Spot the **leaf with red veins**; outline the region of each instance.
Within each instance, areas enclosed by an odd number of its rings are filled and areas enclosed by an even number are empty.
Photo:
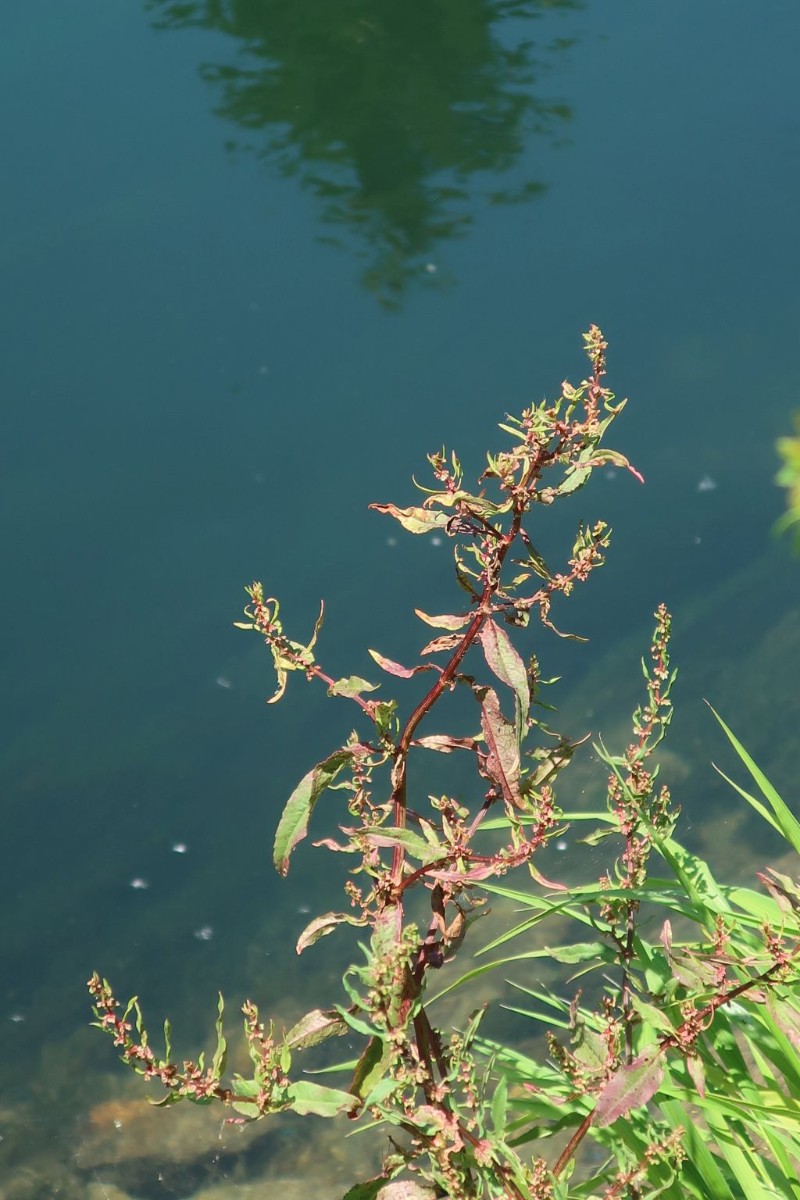
[[[663,1057],[661,1047],[650,1047],[642,1054],[629,1063],[624,1064],[608,1081],[600,1094],[594,1114],[594,1124],[601,1126],[609,1125],[635,1108],[645,1105],[660,1087],[664,1074]]]
[[[488,752],[483,764],[483,773],[498,787],[506,802],[515,808],[524,807],[520,787],[520,753],[514,724],[503,715],[497,694],[492,688],[475,688],[476,694],[481,704],[481,725]]]
[[[427,664],[419,665],[413,668],[407,668],[375,651],[370,648],[368,652],[374,660],[383,670],[392,675],[407,679],[420,672],[434,669],[432,664]]]
[[[312,920],[301,933],[296,945],[296,951],[298,955],[322,937],[332,932],[336,926],[345,923],[352,925],[364,924],[358,918],[349,914],[337,913],[327,913]]]
[[[464,749],[472,751],[476,750],[476,741],[472,738],[458,738],[447,735],[426,735],[412,741],[412,745],[443,753],[449,753],[458,749]]]
[[[431,616],[416,608],[414,611],[421,621],[433,627],[447,629],[453,631],[464,628],[471,619],[471,614],[455,615],[450,614]]]
[[[528,673],[523,661],[510,639],[506,631],[493,620],[489,619],[482,626],[478,634],[487,665],[497,678],[511,689],[515,696],[515,714],[517,739],[520,744],[527,730],[527,720],[531,702],[531,694]]]
[[[421,650],[420,654],[431,654],[450,650],[456,648],[462,641],[462,634],[447,634],[432,640]]]
[[[446,513],[433,511],[424,508],[416,507],[401,509],[392,504],[379,504],[373,503],[368,507],[379,512],[388,514],[398,520],[407,531],[413,534],[425,534],[435,529],[442,529],[446,527],[450,518]]]

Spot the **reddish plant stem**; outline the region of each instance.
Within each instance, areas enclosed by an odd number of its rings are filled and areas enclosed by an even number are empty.
[[[418,725],[454,680],[460,664],[478,636],[482,626],[491,614],[491,602],[500,585],[500,574],[508,551],[519,535],[523,517],[529,503],[529,489],[544,467],[558,455],[562,447],[563,436],[553,450],[539,452],[530,464],[517,489],[512,522],[506,534],[498,538],[495,551],[484,572],[485,582],[476,612],[450,660],[429,691],[409,716],[396,747],[394,758],[394,786],[392,795],[394,823],[397,828],[405,828],[407,802],[407,760],[411,742]],[[396,845],[392,859],[391,878],[395,889],[400,888],[405,857],[405,848]]]

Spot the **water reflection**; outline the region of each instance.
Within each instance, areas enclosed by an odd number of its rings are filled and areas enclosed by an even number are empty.
[[[503,204],[528,201],[547,186],[538,172],[510,180],[511,172],[530,140],[558,138],[571,115],[570,106],[542,92],[548,57],[562,53],[571,43],[550,20],[542,21],[533,40],[531,21],[556,11],[581,9],[583,0],[411,0],[404,4],[358,1],[300,0],[291,6],[274,0],[254,4],[241,0],[145,0],[156,29],[206,28],[237,40],[228,60],[202,64],[201,71],[217,96],[215,112],[240,128],[229,148],[247,149],[295,178],[315,197],[323,220],[336,231],[324,239],[352,249],[366,262],[361,281],[388,307],[397,307],[411,281],[441,282],[436,244],[467,231],[478,203]],[[498,187],[499,174],[509,175],[509,187]]]

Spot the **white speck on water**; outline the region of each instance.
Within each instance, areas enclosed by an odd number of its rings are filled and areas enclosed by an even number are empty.
[[[616,479],[618,473],[615,469],[611,468],[607,468],[604,473],[604,478],[611,480]]]
[[[433,274],[437,273],[438,269],[437,265],[432,262],[427,262],[424,267],[425,271],[429,274]]]
[[[182,842],[177,842],[172,845],[172,852],[179,854],[184,854],[187,852],[188,848],[187,844]]]
[[[222,688],[228,690],[233,688],[232,681],[228,678],[224,676],[218,676],[215,681],[217,685]]]
[[[396,547],[397,543],[397,538],[391,536],[386,539],[386,545],[391,548]]]
[[[702,493],[715,490],[718,486],[715,480],[708,475],[704,475],[697,484],[697,492]]]
[[[118,1118],[113,1120],[113,1125],[116,1130],[121,1130],[123,1127],[123,1122]]]
[[[20,1013],[16,1012],[11,1014],[9,1018],[11,1022],[16,1023],[21,1023],[26,1020],[25,1016]]]
[[[130,882],[130,887],[135,890],[147,890],[150,886],[149,882],[143,878],[139,877],[135,877]]]
[[[559,839],[556,843],[556,850],[563,852],[568,848],[568,844],[567,840],[563,839]]]
[[[430,545],[437,547],[443,545],[442,538],[435,534],[430,540]]]
[[[310,913],[311,909],[309,905],[302,905],[298,907],[297,912],[302,915],[306,915]]]
[[[696,535],[693,539],[693,544],[697,546],[701,544],[702,543],[702,539],[700,536]]]
[[[210,926],[204,926],[194,931],[194,936],[197,940],[204,941],[209,941],[213,938],[214,934],[213,928]]]

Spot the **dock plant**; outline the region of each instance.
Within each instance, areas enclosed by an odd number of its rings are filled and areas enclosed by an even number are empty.
[[[502,422],[506,447],[489,455],[475,488],[468,490],[457,455],[441,450],[428,456],[432,477],[415,506],[372,505],[414,536],[435,535],[451,544],[461,600],[450,613],[416,612],[426,640],[411,666],[372,649],[376,680],[331,675],[318,648],[323,610],[307,642],[286,631],[280,603],[257,581],[248,586],[243,628],[262,638],[273,662],[278,702],[293,675],[353,706],[355,729],[307,772],[284,806],[274,839],[274,866],[285,875],[321,804],[338,807],[340,832],[315,843],[351,862],[341,909],[314,916],[296,943],[299,954],[341,925],[357,928],[358,951],[345,971],[340,1004],[310,1009],[290,1030],[278,1029],[251,999],[242,1008],[250,1071],[229,1075],[221,998],[211,1061],[174,1059],[168,1022],[163,1051],[154,1047],[136,998],[123,1007],[101,975],[89,981],[96,1019],[134,1070],[162,1087],[161,1102],[221,1103],[235,1122],[272,1117],[286,1110],[381,1128],[388,1134],[381,1173],[353,1184],[345,1200],[374,1200],[393,1181],[395,1196],[444,1196],[454,1200],[599,1200],[800,1198],[800,884],[784,869],[765,869],[756,888],[717,883],[708,865],[677,841],[678,810],[652,759],[671,718],[670,616],[659,606],[630,744],[617,752],[598,741],[598,798],[579,810],[562,779],[581,740],[554,731],[538,651],[544,635],[558,634],[563,601],[603,563],[610,535],[604,522],[580,523],[562,563],[546,562],[538,535],[552,505],[572,503],[598,467],[638,472],[604,440],[624,406],[605,385],[606,341],[595,325],[583,336],[590,367],[586,379]],[[438,1018],[442,995],[462,987],[477,995],[482,977],[498,969],[510,976],[534,1035],[522,1047],[483,1036],[484,1004],[456,1028]],[[727,726],[717,718],[759,791],[735,790],[795,853],[800,849],[800,825]],[[490,895],[515,904],[523,916],[458,972]],[[316,1048],[343,1036],[360,1047],[329,1085],[302,1068]],[[566,838],[590,842],[594,877],[583,879],[547,847]],[[432,755],[452,756],[454,785],[445,793],[424,783]],[[386,678],[399,694],[385,698]]]

